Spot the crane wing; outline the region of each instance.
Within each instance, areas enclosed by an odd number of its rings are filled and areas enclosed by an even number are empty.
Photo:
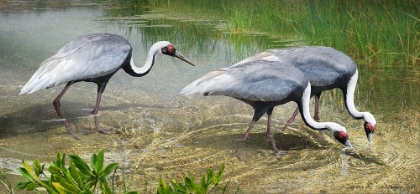
[[[58,51],[55,55],[45,60],[31,78],[21,90],[21,94],[26,93],[31,93],[41,89],[48,88],[71,81],[83,80],[102,76],[110,74],[118,70],[128,55],[131,51],[131,47],[125,39],[119,36],[104,34],[96,34],[96,36],[84,36],[69,43]]]
[[[239,64],[226,68],[215,70],[208,73],[187,86],[180,92],[187,95],[193,94],[216,95],[222,95],[254,101],[277,101],[282,100],[292,93],[307,80],[299,70],[287,65],[276,62],[269,62],[262,60],[260,60]]]

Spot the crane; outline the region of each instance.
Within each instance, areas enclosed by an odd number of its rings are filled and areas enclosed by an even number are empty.
[[[151,46],[144,66],[138,67],[134,64],[132,54],[132,48],[128,40],[121,36],[113,34],[103,33],[95,33],[82,36],[70,42],[60,49],[56,54],[42,62],[40,66],[27,83],[21,89],[20,94],[32,93],[42,89],[47,89],[67,82],[64,88],[55,99],[53,103],[58,116],[63,119],[63,123],[70,134],[77,139],[79,139],[63,116],[60,106],[60,99],[69,88],[75,83],[83,81],[97,83],[97,97],[95,107],[91,113],[95,116],[99,110],[102,94],[110,78],[121,68],[128,74],[135,77],[141,77],[149,73],[153,66],[156,58],[159,54],[162,54],[178,58],[194,66],[194,64],[177,51],[171,43],[166,41],[157,42]],[[109,133],[108,131],[99,128],[99,122],[96,116],[94,118],[96,130],[101,133]]]
[[[276,155],[280,156],[282,153],[277,149],[275,141],[271,132],[271,118],[274,107],[292,101],[296,102],[299,110],[306,125],[316,130],[327,130],[340,142],[350,149],[352,147],[348,138],[348,134],[345,128],[337,123],[329,122],[317,122],[311,116],[309,110],[309,105],[311,94],[311,87],[310,83],[304,74],[298,69],[286,63],[278,61],[256,60],[234,65],[230,67],[218,69],[209,72],[191,83],[182,89],[181,94],[189,95],[196,94],[201,94],[205,96],[216,95],[222,95],[231,97],[240,100],[253,107],[254,113],[252,120],[246,132],[240,139],[245,140],[248,136],[254,125],[265,113],[268,117],[267,126],[267,134],[271,141],[272,147]]]
[[[369,143],[372,144],[372,137],[377,125],[375,118],[370,112],[361,112],[356,109],[354,102],[354,95],[358,77],[358,70],[354,61],[347,55],[331,47],[317,46],[308,46],[304,47],[298,47],[279,49],[273,49],[262,52],[238,62],[237,65],[244,63],[248,63],[255,60],[280,61],[287,63],[301,70],[309,80],[312,87],[311,96],[315,96],[314,120],[319,121],[319,99],[323,91],[339,88],[343,93],[346,108],[351,116],[355,119],[364,119],[364,129]],[[293,122],[298,112],[298,107],[286,123],[284,129]]]

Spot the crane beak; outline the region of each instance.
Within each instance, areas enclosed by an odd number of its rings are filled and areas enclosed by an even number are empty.
[[[373,134],[372,133],[368,133],[367,136],[369,144],[373,144],[372,143]]]
[[[347,140],[344,145],[347,147],[345,148],[352,149],[353,148],[349,140]]]
[[[180,59],[185,62],[193,66],[195,66],[191,61],[186,58],[180,53],[177,51],[176,50],[173,56]]]

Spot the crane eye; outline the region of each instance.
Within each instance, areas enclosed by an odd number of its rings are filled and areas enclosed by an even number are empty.
[[[170,55],[173,55],[175,53],[175,49],[173,45],[172,46],[171,44],[167,46],[162,49],[162,53]]]

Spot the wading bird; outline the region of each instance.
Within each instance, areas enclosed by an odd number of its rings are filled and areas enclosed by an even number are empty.
[[[61,92],[55,99],[53,103],[58,116],[64,118],[60,106],[60,99],[72,84],[83,81],[96,83],[98,87],[96,105],[91,113],[95,115],[98,113],[102,94],[110,78],[120,69],[122,69],[131,76],[140,77],[149,73],[155,61],[156,55],[163,54],[178,58],[194,66],[195,65],[177,51],[173,45],[166,41],[161,41],[153,44],[148,53],[146,61],[143,67],[136,67],[133,61],[132,54],[132,48],[128,40],[118,35],[103,33],[82,36],[72,41],[59,50],[55,55],[45,60],[34,74],[21,90],[20,94],[28,93],[32,93],[41,89],[47,89],[63,83],[68,83]],[[109,132],[99,128],[98,117],[94,116],[96,131],[103,133],[109,133]],[[66,120],[62,119],[67,130],[76,138],[78,138]]]
[[[267,134],[270,138],[273,149],[278,157],[281,155],[275,144],[271,131],[271,117],[274,107],[292,101],[296,102],[306,125],[316,130],[329,130],[334,137],[340,142],[350,148],[351,146],[346,129],[342,126],[336,123],[330,122],[316,122],[311,116],[309,110],[309,106],[311,91],[310,83],[303,73],[298,69],[284,62],[274,61],[257,60],[239,64],[230,67],[214,70],[206,74],[185,87],[180,93],[187,95],[198,94],[202,94],[206,96],[213,95],[222,95],[229,96],[242,101],[253,107],[254,111],[254,115],[246,133],[241,137],[241,141],[247,138],[255,123],[266,113],[268,117],[267,128]]]
[[[370,144],[372,144],[372,136],[376,128],[376,121],[373,115],[368,112],[361,112],[356,109],[354,102],[354,94],[358,78],[358,71],[355,63],[350,57],[339,51],[330,47],[318,46],[309,46],[307,47],[303,47],[268,50],[243,60],[236,64],[248,63],[255,60],[280,61],[287,63],[301,70],[309,80],[312,87],[311,96],[315,96],[315,108],[314,119],[319,122],[319,99],[323,91],[338,88],[342,90],[345,101],[345,105],[350,115],[356,119],[364,119],[364,129]],[[298,112],[298,107],[291,117],[286,123],[285,128],[293,122]]]

